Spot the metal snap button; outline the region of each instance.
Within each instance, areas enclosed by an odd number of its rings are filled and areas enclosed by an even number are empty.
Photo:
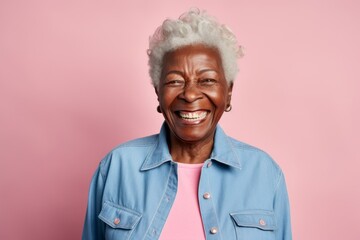
[[[203,195],[203,198],[206,199],[210,199],[211,198],[211,194],[207,192],[206,191]]]
[[[120,223],[120,219],[119,218],[115,218],[113,223],[116,225],[118,225]]]
[[[213,234],[217,234],[218,230],[216,227],[212,227],[210,230],[210,233]]]
[[[265,226],[266,225],[266,221],[264,219],[260,219],[259,222],[259,223],[261,226]]]

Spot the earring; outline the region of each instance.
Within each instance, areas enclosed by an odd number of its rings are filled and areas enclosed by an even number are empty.
[[[157,112],[160,113],[162,112],[160,106],[157,106]]]
[[[232,105],[230,103],[227,108],[226,107],[225,112],[230,112],[232,108]]]

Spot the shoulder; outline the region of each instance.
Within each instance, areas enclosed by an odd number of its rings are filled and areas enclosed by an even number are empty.
[[[144,160],[151,150],[158,144],[159,134],[156,134],[148,136],[131,140],[123,143],[119,145],[114,148],[101,160],[99,168],[102,175],[105,176],[109,170],[110,167],[115,168],[123,165],[123,162],[126,162],[126,166],[128,167],[141,165]]]
[[[265,157],[270,157],[270,155],[268,153],[261,149],[252,145],[246,143],[238,140],[232,137],[228,137],[228,138],[231,143],[233,148],[237,150],[242,152],[246,152],[254,154]]]
[[[238,157],[240,160],[243,167],[248,167],[252,166],[258,168],[263,168],[268,171],[272,171],[277,175],[281,173],[281,169],[280,167],[272,157],[265,151],[259,148],[246,143],[240,141],[231,137],[228,137],[231,144]]]
[[[142,148],[152,146],[157,143],[159,135],[160,134],[155,134],[153,135],[152,135],[144,137],[131,140],[123,143],[115,147],[111,152],[122,151],[123,149],[130,148]]]
[[[248,144],[237,140],[233,138],[229,137],[232,147],[238,158],[241,164],[242,172],[243,175],[247,176],[254,181],[263,182],[265,181],[269,188],[270,189],[276,189],[280,182],[283,177],[283,172],[280,166],[276,162],[268,153],[261,149]]]

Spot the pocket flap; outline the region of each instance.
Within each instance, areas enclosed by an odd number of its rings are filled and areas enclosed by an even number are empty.
[[[115,204],[110,202],[104,202],[102,209],[98,217],[107,224],[111,227],[114,228],[128,229],[129,230],[134,228],[139,221],[142,215],[132,210]]]
[[[233,213],[229,213],[235,222],[237,226],[242,227],[251,227],[258,228],[264,230],[274,230],[277,228],[275,216],[273,211],[257,210],[249,210],[245,211],[242,211]]]

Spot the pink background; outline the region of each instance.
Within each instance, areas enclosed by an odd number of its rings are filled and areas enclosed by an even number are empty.
[[[239,61],[241,72],[235,85],[232,111],[224,115],[221,124],[229,135],[268,151],[285,171],[290,196],[294,239],[315,240],[360,239],[360,179],[359,123],[360,83],[359,64],[360,60],[359,1],[338,0],[318,1],[314,0],[290,1],[282,0],[234,1],[160,1],[132,0],[127,3],[119,1],[39,1],[1,0],[0,7],[0,239],[8,240],[17,239],[80,239],[90,179],[101,158],[115,145],[130,139],[158,132],[163,118],[156,111],[156,96],[149,82],[146,53],[148,37],[166,17],[176,17],[193,5],[203,8],[233,29],[246,51],[246,57]]]

